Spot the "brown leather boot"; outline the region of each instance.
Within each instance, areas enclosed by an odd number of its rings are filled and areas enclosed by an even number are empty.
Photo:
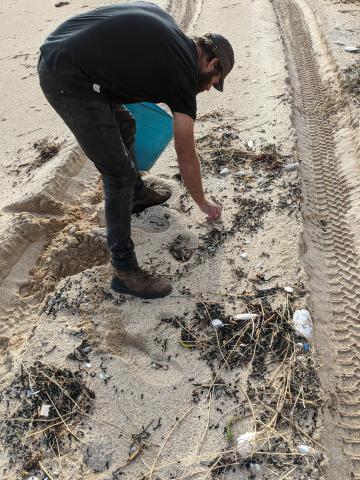
[[[161,298],[171,293],[172,289],[172,285],[165,280],[159,277],[153,276],[145,272],[138,267],[128,271],[117,269],[113,266],[113,273],[114,275],[111,284],[112,289],[119,293],[129,294],[135,296],[148,299],[155,298]]]
[[[152,188],[145,186],[144,192],[143,192],[142,196],[133,200],[132,209],[132,213],[139,213],[152,206],[161,204],[168,200],[171,196],[171,191],[163,187],[160,187],[156,190]]]

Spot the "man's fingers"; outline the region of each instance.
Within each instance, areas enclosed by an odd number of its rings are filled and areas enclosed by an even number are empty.
[[[221,216],[221,208],[217,206],[209,213],[207,217],[207,221],[213,221],[217,219]]]

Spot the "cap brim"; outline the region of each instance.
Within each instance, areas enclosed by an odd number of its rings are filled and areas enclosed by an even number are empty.
[[[215,89],[216,89],[221,92],[223,92],[224,82],[223,78],[222,80],[221,78],[220,82],[214,85],[213,85]]]

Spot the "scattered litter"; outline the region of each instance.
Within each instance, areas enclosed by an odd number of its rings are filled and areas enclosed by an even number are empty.
[[[247,253],[243,252],[241,254],[240,252],[240,256],[242,259],[246,259],[247,257]]]
[[[27,389],[25,393],[26,397],[29,398],[30,398],[40,392],[36,392],[34,391],[30,388],[31,389]]]
[[[304,343],[303,346],[304,351],[306,352],[310,350],[310,344],[308,343]]]
[[[47,417],[49,416],[50,406],[51,405],[46,404],[42,404],[39,412],[39,416],[42,417]]]
[[[70,2],[62,1],[57,3],[56,2],[55,7],[57,7],[58,8],[64,6],[69,5]]]
[[[246,432],[246,433],[242,435],[237,438],[237,451],[240,455],[244,456],[248,456],[249,455],[255,450],[256,446],[256,441],[255,443],[256,436],[256,432]]]
[[[304,337],[309,340],[312,338],[313,330],[313,326],[311,317],[309,312],[305,308],[300,310],[296,310],[293,315],[293,323],[295,331]]]
[[[284,288],[285,292],[289,293],[293,293],[293,288],[288,286],[287,286],[285,287]]]
[[[298,169],[299,168],[299,164],[297,161],[296,163],[286,164],[284,165],[284,169],[288,171],[294,171]]]
[[[237,320],[245,320],[243,321],[251,320],[255,320],[258,316],[258,314],[244,313],[246,314],[238,314],[234,316],[234,319]]]
[[[303,445],[298,445],[298,448],[297,446],[299,453],[300,453],[304,455],[314,455],[317,453],[315,449],[309,446],[305,445],[301,444]]]
[[[88,368],[91,368],[92,364],[88,362],[86,364],[85,362],[85,366]]]
[[[349,46],[344,48],[344,51],[350,53],[358,53],[360,52],[360,48],[359,47]]]
[[[229,174],[229,169],[227,167],[223,168],[220,172],[220,175],[225,176]]]
[[[153,361],[150,363],[150,367],[158,370],[161,369],[167,371],[169,369],[169,365]]]
[[[250,139],[247,143],[247,146],[251,149],[253,149],[255,144],[254,145],[254,141]]]
[[[219,328],[224,326],[224,324],[221,320],[217,319],[215,319],[211,321],[212,325],[216,328]]]
[[[77,439],[82,434],[78,428],[83,416],[91,413],[96,395],[88,388],[80,371],[74,372],[68,369],[61,369],[38,362],[30,366],[22,365],[19,373],[14,379],[5,392],[6,395],[19,400],[17,407],[7,419],[3,422],[1,434],[2,438],[2,445],[9,450],[10,466],[12,470],[20,460],[24,466],[24,461],[28,462],[30,457],[36,453],[36,458],[43,458],[50,449],[59,449],[60,455],[69,448],[69,443],[73,437]],[[31,390],[38,393],[30,398],[23,397],[22,392]],[[43,415],[47,418],[45,429],[44,423]],[[26,420],[18,423],[17,418]],[[69,437],[64,434],[65,430],[69,433]],[[32,440],[35,433],[37,441]],[[49,398],[51,402],[52,409],[49,404]]]

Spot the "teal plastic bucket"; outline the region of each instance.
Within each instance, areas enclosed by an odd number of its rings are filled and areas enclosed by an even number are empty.
[[[173,128],[172,117],[167,112],[157,105],[152,103],[143,102],[143,103],[126,104],[125,107],[135,116],[136,122],[135,151],[139,170],[147,171],[153,166],[161,154],[168,145],[173,135]]]

